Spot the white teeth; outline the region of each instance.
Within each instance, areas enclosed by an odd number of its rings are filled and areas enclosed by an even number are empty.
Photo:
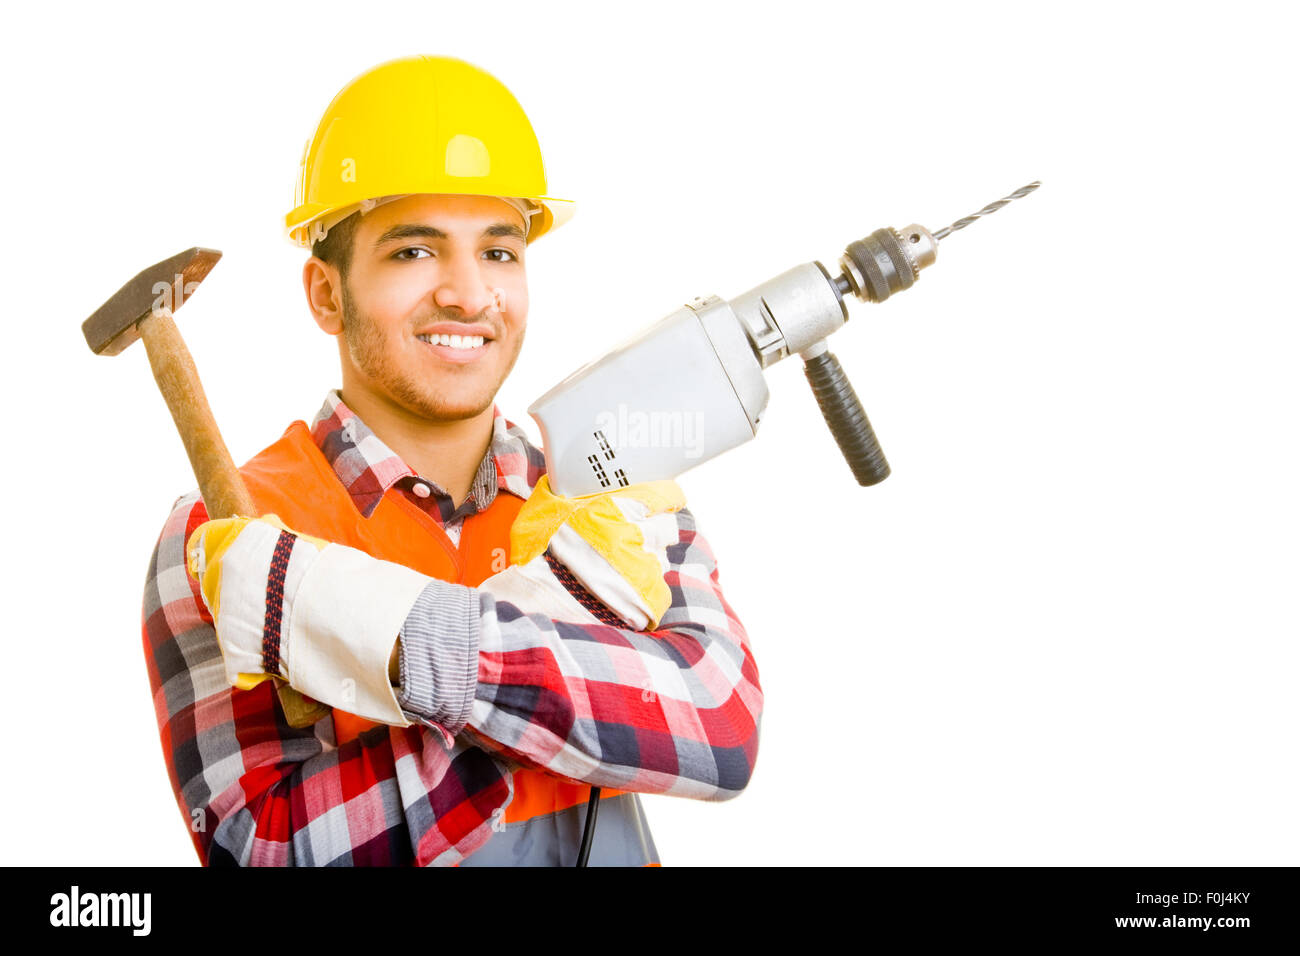
[[[458,349],[470,349],[482,346],[485,340],[483,336],[472,336],[444,335],[420,335],[416,337],[431,344],[438,344]]]

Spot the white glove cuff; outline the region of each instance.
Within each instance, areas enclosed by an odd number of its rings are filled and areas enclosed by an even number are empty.
[[[399,726],[409,726],[412,722],[403,715],[388,675],[388,663],[403,624],[415,602],[431,578],[401,564],[376,559],[362,551],[344,545],[332,544],[323,549],[303,580],[294,600],[287,645],[283,650],[290,683],[301,692],[320,701],[366,719]]]
[[[539,555],[525,565],[512,565],[477,584],[477,589],[488,593],[498,600],[509,602],[526,614],[539,613],[552,620],[586,624],[602,622],[575,599],[555,576],[543,555]]]

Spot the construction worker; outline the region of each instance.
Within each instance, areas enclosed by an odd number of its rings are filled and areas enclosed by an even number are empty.
[[[314,322],[338,341],[342,379],[310,421],[298,420],[239,470],[260,513],[211,521],[197,489],[175,500],[155,547],[143,597],[143,641],[164,753],[179,808],[204,865],[574,865],[593,787],[601,790],[590,865],[656,865],[660,862],[637,794],[664,793],[715,801],[733,797],[747,785],[754,766],[763,696],[746,632],[720,590],[716,561],[675,481],[648,482],[568,499],[550,491],[544,455],[493,401],[523,346],[527,310],[526,247],[572,216],[572,203],[548,196],[539,146],[525,114],[509,91],[488,73],[454,58],[417,56],[387,62],[355,78],[330,103],[304,153],[294,208],[285,219],[290,239],[312,252],[302,275]]]

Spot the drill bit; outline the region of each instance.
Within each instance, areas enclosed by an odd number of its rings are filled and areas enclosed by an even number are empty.
[[[961,229],[980,218],[996,211],[1011,201],[1025,196],[1041,185],[1040,181],[1035,181],[1018,189],[1008,196],[989,204],[977,212],[957,220],[950,225],[940,230],[932,232],[934,239],[942,239],[951,233]]]

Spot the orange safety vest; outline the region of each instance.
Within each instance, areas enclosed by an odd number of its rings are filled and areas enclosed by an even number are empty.
[[[395,489],[385,494],[368,519],[362,515],[313,438],[304,420],[292,422],[280,439],[239,469],[260,514],[276,513],[290,529],[365,551],[373,557],[402,564],[434,578],[473,587],[510,564],[510,529],[524,501],[510,493],[499,490],[489,508],[464,519],[457,546],[436,521]],[[510,825],[581,806],[576,812],[583,818],[591,787],[572,783],[538,770],[520,769],[513,773],[514,796],[502,816],[507,828],[494,836],[486,846],[462,861],[462,866],[510,831]],[[619,850],[618,861],[657,865],[657,858],[634,794],[602,787],[601,812],[595,824],[592,863],[597,863],[603,841],[606,850]],[[378,723],[332,707],[337,744],[342,745]],[[640,846],[616,848],[608,844],[621,839]]]

